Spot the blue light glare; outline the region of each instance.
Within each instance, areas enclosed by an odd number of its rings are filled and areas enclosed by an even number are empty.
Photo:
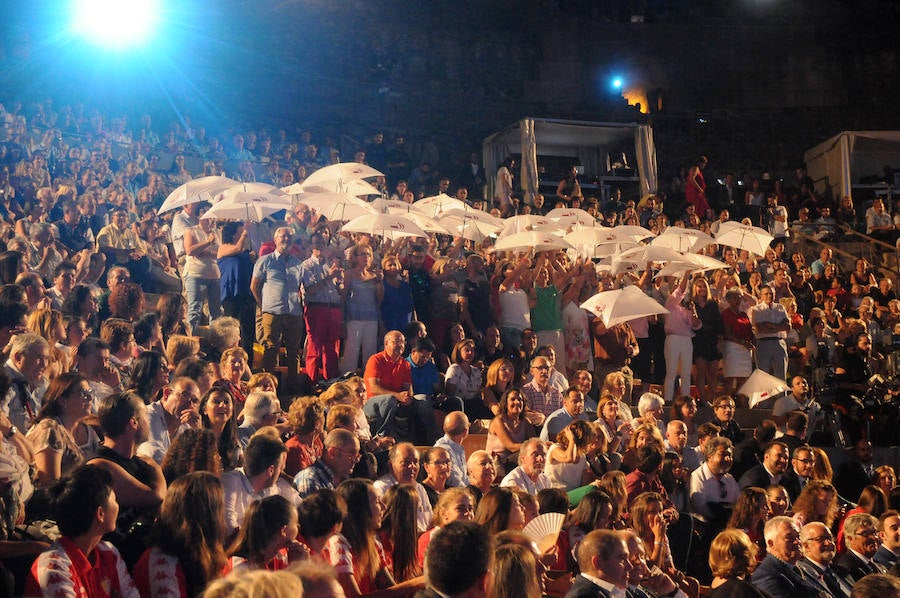
[[[158,0],[71,0],[71,31],[91,44],[115,49],[138,46],[146,42],[153,32],[159,20],[159,11]]]
[[[620,77],[616,77],[612,79],[611,84],[613,88],[618,90],[622,88],[624,83],[622,78]]]

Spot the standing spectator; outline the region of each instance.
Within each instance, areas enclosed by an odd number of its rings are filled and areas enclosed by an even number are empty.
[[[696,331],[701,328],[702,323],[698,317],[692,301],[685,305],[687,284],[689,279],[689,273],[685,273],[679,285],[666,299],[665,306],[670,312],[665,318],[665,350],[666,372],[664,391],[665,402],[670,403],[675,397],[675,380],[676,376],[680,377],[679,394],[688,394],[691,384],[691,369],[693,358],[693,348],[692,339]]]
[[[749,316],[754,332],[756,340],[756,364],[758,368],[782,380],[786,380],[788,359],[786,341],[787,333],[790,329],[790,322],[783,305],[774,301],[774,293],[770,287],[765,286],[760,289],[759,303],[749,310]]]
[[[375,353],[378,329],[379,307],[384,296],[384,288],[381,274],[373,266],[373,248],[367,244],[359,244],[354,247],[352,254],[352,266],[345,276],[346,286],[345,311],[346,315],[346,338],[341,369],[345,371],[355,371],[359,366],[360,357],[365,359]],[[315,237],[313,241],[315,248]]]
[[[288,227],[279,227],[274,233],[275,251],[260,258],[256,263],[251,281],[251,291],[262,313],[261,319],[262,333],[260,341],[264,348],[262,369],[268,372],[274,372],[279,347],[284,344],[287,354],[287,376],[283,386],[296,392],[299,380],[301,362],[300,358],[305,336],[305,326],[303,321],[300,288],[302,265],[299,259],[289,253],[292,229]]]
[[[220,273],[220,297],[224,315],[236,318],[240,322],[241,346],[248,355],[252,355],[255,336],[255,305],[250,289],[250,285],[253,269],[250,253],[251,246],[247,229],[237,222],[227,222],[222,228],[222,241],[217,251],[217,263]]]
[[[688,173],[685,185],[685,197],[689,205],[694,206],[696,214],[704,219],[709,219],[710,206],[706,196],[706,191],[707,187],[703,176],[703,172],[708,162],[708,158],[704,155],[700,155],[691,167]]]
[[[213,226],[213,220],[202,218],[198,226],[187,228],[184,232],[183,241],[185,260],[182,272],[183,283],[188,303],[188,320],[193,330],[201,323],[203,303],[207,303],[210,322],[220,316],[221,306],[220,272],[216,260],[218,249],[218,243]]]

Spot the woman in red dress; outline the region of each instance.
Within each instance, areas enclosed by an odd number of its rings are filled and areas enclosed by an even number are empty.
[[[685,185],[685,197],[688,203],[695,207],[695,213],[702,219],[709,219],[708,212],[711,209],[706,197],[706,184],[702,172],[708,162],[707,156],[701,155],[691,167],[688,173]]]

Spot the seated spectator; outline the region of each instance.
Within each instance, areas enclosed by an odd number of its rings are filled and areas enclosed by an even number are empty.
[[[79,344],[76,355],[76,363],[78,372],[87,379],[92,394],[93,408],[94,412],[99,412],[100,402],[108,395],[122,390],[122,380],[118,372],[111,364],[111,352],[108,344],[96,337],[87,337]]]
[[[198,385],[188,378],[182,377],[176,379],[163,390],[162,398],[146,406],[149,423],[149,439],[136,449],[139,456],[150,458],[161,464],[174,438],[182,431],[189,428],[199,428],[201,424],[201,417],[198,409],[201,397]]]
[[[539,490],[552,487],[549,478],[543,473],[546,457],[546,449],[541,441],[537,438],[531,438],[522,444],[518,459],[519,465],[503,478],[501,482],[501,487],[510,487],[519,489],[531,494],[536,494]]]
[[[225,495],[225,522],[228,535],[234,535],[243,521],[247,507],[254,501],[277,493],[276,484],[283,470],[286,457],[286,448],[279,439],[266,434],[256,434],[250,440],[244,452],[244,466],[222,474],[222,484]]]
[[[281,406],[276,394],[272,392],[254,391],[249,394],[243,410],[243,422],[238,429],[238,437],[242,447],[246,449],[251,437],[262,427],[274,425],[280,421],[282,414]]]
[[[212,363],[200,357],[187,357],[179,362],[172,373],[173,378],[185,377],[195,382],[201,395],[206,394],[213,386],[215,379],[215,371]]]
[[[588,463],[586,454],[596,442],[596,433],[593,425],[580,420],[575,420],[558,433],[553,444],[548,449],[544,471],[554,488],[561,488],[568,492],[593,481],[595,476]]]
[[[740,493],[740,488],[737,482],[729,472],[733,459],[732,453],[733,445],[729,439],[720,437],[713,437],[706,443],[704,452],[707,460],[691,474],[690,484],[691,498],[691,504],[696,514],[708,520],[717,521],[723,526],[730,514],[729,509],[736,501]]]
[[[28,432],[27,437],[32,447],[36,472],[36,483],[41,486],[48,486],[67,474],[93,456],[100,443],[100,439],[92,427],[83,422],[83,418],[91,414],[91,395],[85,379],[77,373],[65,373],[54,378],[43,398],[43,405],[36,419],[36,423]]]
[[[474,521],[475,501],[471,492],[467,488],[453,487],[440,494],[438,501],[434,506],[434,517],[431,528],[417,538],[417,557],[420,565],[424,563],[426,551],[432,537],[437,530],[455,521]]]
[[[131,323],[118,317],[113,317],[102,322],[100,330],[100,339],[110,346],[110,363],[118,372],[120,380],[126,380],[130,378],[135,345],[134,329]]]
[[[298,540],[305,544],[309,550],[311,561],[317,564],[321,562],[329,562],[329,555],[327,551],[327,543],[333,535],[340,533],[346,513],[346,503],[338,493],[330,489],[323,489],[315,492],[304,498],[298,506],[298,517],[301,533]]]
[[[421,575],[422,570],[416,557],[416,514],[419,498],[416,488],[409,484],[399,484],[389,488],[385,494],[385,509],[379,533],[379,537],[392,564],[392,574],[398,582],[407,582]]]
[[[508,530],[521,531],[526,523],[526,513],[517,490],[512,488],[497,487],[488,491],[478,503],[475,513],[475,522],[482,526],[493,535]]]
[[[488,430],[488,435],[485,448],[490,454],[498,456],[502,465],[506,466],[517,461],[519,452],[524,442],[536,435],[534,428],[525,416],[525,403],[522,391],[513,388],[506,391],[500,399],[499,414],[492,420]]]
[[[46,390],[46,382],[43,377],[50,357],[50,348],[48,342],[42,337],[33,333],[23,333],[14,337],[11,344],[9,358],[5,364],[4,371],[11,383],[5,395],[0,401],[0,408],[18,430],[27,431],[34,424],[41,405],[40,398]]]
[[[467,471],[470,482],[468,488],[473,494],[477,505],[485,493],[489,491],[493,486],[497,475],[497,471],[494,458],[489,452],[482,450],[476,450],[471,454],[467,460]]]
[[[806,594],[815,596],[819,592],[818,588],[795,566],[802,556],[799,528],[791,519],[786,517],[774,517],[765,524],[765,538],[767,549],[767,555],[751,576],[753,585],[773,598],[787,598]]]
[[[733,596],[742,596],[746,598],[765,598],[765,595],[746,579],[749,575],[757,562],[758,548],[743,531],[736,529],[728,529],[719,533],[714,539],[711,545],[708,558],[710,567],[714,577],[708,597],[715,598],[729,598]]]
[[[847,550],[834,559],[833,566],[836,574],[854,583],[871,573],[886,573],[887,569],[873,559],[879,547],[879,541],[877,529],[878,519],[867,513],[858,513],[848,517],[844,523],[843,529],[846,542]]]
[[[291,403],[287,418],[294,434],[285,442],[288,451],[284,474],[292,478],[302,470],[313,464],[323,454],[323,446],[325,415],[324,410],[316,397],[299,397]]]
[[[217,443],[213,432],[204,428],[190,428],[185,430],[176,437],[166,454],[161,466],[165,478],[168,485],[183,475],[197,471],[208,471],[220,478],[222,471],[221,459],[217,451]]]
[[[133,581],[120,554],[112,544],[101,540],[103,535],[116,529],[118,506],[110,474],[102,469],[88,465],[76,469],[53,488],[52,508],[61,536],[50,548],[39,556],[32,566],[25,590],[27,596],[63,595],[100,597],[125,596],[136,598],[137,594]]]
[[[798,568],[830,595],[836,598],[848,598],[851,594],[851,584],[845,579],[836,574],[832,564],[836,554],[836,550],[834,537],[830,529],[820,522],[813,522],[802,526],[800,536],[804,557],[797,564]]]
[[[540,435],[540,439],[545,442],[555,439],[559,433],[575,420],[586,420],[584,409],[585,399],[583,393],[578,389],[572,387],[563,391],[563,406],[548,416],[544,423]]]
[[[349,478],[360,457],[360,446],[359,441],[354,434],[344,429],[338,428],[330,431],[325,438],[323,452],[314,463],[298,472],[293,479],[293,483],[302,498],[324,489],[333,489],[344,480]]]
[[[439,497],[446,489],[451,470],[452,465],[449,453],[447,450],[441,447],[433,447],[425,451],[423,458],[423,468],[427,474],[421,482],[427,493],[430,504],[432,508],[436,505]]]
[[[242,574],[255,570],[277,571],[287,568],[290,563],[305,560],[309,553],[308,548],[297,541],[299,528],[297,509],[286,499],[278,494],[252,503],[247,510],[244,521],[238,536],[229,551],[230,555],[224,570],[228,573]]]
[[[625,538],[616,532],[608,530],[594,530],[585,536],[578,549],[577,557],[580,573],[575,579],[573,586],[566,595],[566,598],[587,598],[597,596],[618,596],[624,593],[628,585],[628,573],[631,568],[628,558],[629,554]]]
[[[367,397],[363,408],[373,433],[397,438],[400,431],[405,438],[410,435],[410,415],[404,415],[402,408],[415,409],[411,388],[411,363],[402,357],[405,341],[403,334],[398,331],[389,331],[384,338],[384,351],[372,355],[367,362],[364,375],[367,389]],[[433,417],[429,410],[428,417]]]
[[[420,499],[417,509],[416,523],[419,533],[426,531],[430,525],[433,513],[426,490],[420,483],[416,481],[419,470],[419,453],[411,443],[402,442],[393,446],[389,453],[389,473],[382,476],[373,484],[376,490],[382,498],[387,489],[400,483],[415,485]]]
[[[542,424],[545,418],[562,407],[563,400],[560,391],[549,383],[551,366],[547,357],[539,356],[533,359],[531,363],[531,371],[533,379],[522,387],[522,393],[525,399],[527,408],[541,415],[539,424]]]
[[[462,444],[468,436],[469,430],[469,420],[463,411],[453,411],[446,415],[443,422],[444,435],[435,442],[434,446],[446,449],[451,459],[451,468],[449,478],[447,482],[447,487],[464,487],[468,485],[468,475],[466,465],[465,449]]]
[[[174,481],[163,502],[153,535],[152,543],[134,567],[135,582],[142,596],[166,596],[185,597],[198,595],[212,581],[221,576],[227,559],[224,550],[225,532],[223,525],[224,502],[222,484],[216,476],[207,472],[196,472],[185,475]]]

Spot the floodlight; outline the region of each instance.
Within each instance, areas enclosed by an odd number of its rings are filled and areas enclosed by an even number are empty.
[[[73,0],[71,5],[72,15],[72,31],[92,44],[106,47],[119,48],[139,45],[148,39],[158,21],[158,0]]]
[[[620,77],[614,77],[611,82],[611,84],[613,88],[618,90],[622,88],[624,83],[622,78]]]

